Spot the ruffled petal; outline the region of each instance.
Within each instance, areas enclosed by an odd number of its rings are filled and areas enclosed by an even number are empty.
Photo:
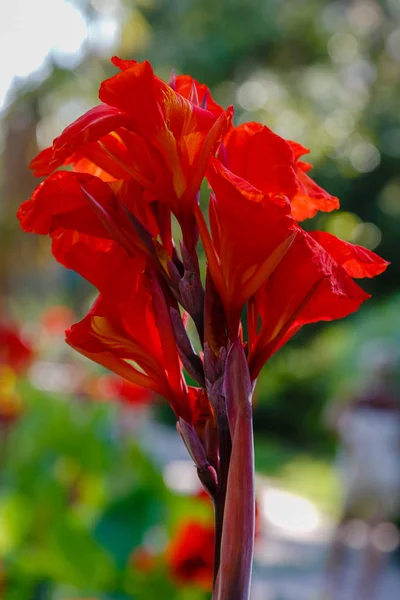
[[[314,231],[309,234],[319,245],[323,247],[336,262],[353,278],[371,278],[384,272],[390,263],[371,251],[361,246],[352,244],[344,241],[331,234],[321,231]]]
[[[370,297],[360,288],[326,250],[315,241],[313,237],[300,230],[293,244],[271,276],[255,296],[255,310],[252,317],[257,335],[257,340],[250,354],[250,363],[252,378],[256,377],[265,361],[280,347],[290,339],[304,324],[321,321],[328,321],[345,317],[358,309],[361,303]],[[259,317],[261,321],[261,330],[258,325]]]
[[[50,174],[61,165],[68,164],[71,160],[72,155],[83,147],[96,141],[122,126],[132,126],[131,120],[128,115],[123,113],[114,107],[101,104],[91,109],[72,123],[63,131],[61,135],[54,140],[52,147],[41,151],[31,162],[30,167],[34,170],[35,174],[40,176]]]
[[[163,128],[165,124],[157,103],[155,92],[155,78],[152,67],[148,61],[140,63],[135,63],[119,73],[104,81],[100,86],[99,95],[100,100],[111,107],[118,112],[122,111],[125,114],[130,116],[134,123],[133,129],[140,132],[145,131],[153,134]]]
[[[112,205],[114,202],[112,190],[103,182],[99,179],[90,175],[63,171],[58,171],[49,177],[36,188],[31,198],[22,204],[17,213],[21,226],[24,231],[40,234],[49,234],[61,227],[68,229],[75,229],[95,236],[108,237],[106,230],[94,215],[81,189],[83,185],[104,205]]]
[[[303,169],[303,167],[298,165],[296,173],[299,184],[298,189],[291,202],[292,206],[292,213],[294,218],[298,221],[302,221],[307,218],[313,218],[318,211],[330,212],[340,207],[340,203],[338,198],[330,194],[311,179]]]
[[[291,198],[296,192],[298,185],[295,172],[295,165],[293,152],[288,142],[273,132],[268,128],[257,123],[245,123],[230,131],[226,143],[227,166],[231,171],[250,182],[253,186],[267,194],[281,194]]]

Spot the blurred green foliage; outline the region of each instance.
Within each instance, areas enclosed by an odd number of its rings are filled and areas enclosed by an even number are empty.
[[[2,462],[0,476],[0,554],[5,579],[3,600],[60,599],[94,596],[111,600],[130,598],[145,600],[161,595],[179,600],[201,600],[205,595],[195,588],[177,587],[168,573],[163,557],[168,540],[184,518],[209,516],[210,508],[185,496],[178,496],[167,489],[159,472],[131,439],[121,436],[118,430],[117,410],[109,404],[75,400],[38,391],[22,380],[19,386],[24,412],[7,437],[1,437]],[[135,551],[147,544],[155,559],[150,576],[135,565]]]

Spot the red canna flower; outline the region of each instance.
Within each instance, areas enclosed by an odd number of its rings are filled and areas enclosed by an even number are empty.
[[[42,234],[50,234],[54,240],[61,230],[73,231],[105,240],[114,240],[132,256],[149,253],[149,248],[135,231],[126,211],[136,217],[148,233],[150,240],[162,235],[156,220],[158,206],[156,202],[149,202],[145,192],[142,187],[133,180],[106,183],[97,177],[88,174],[63,171],[57,171],[37,187],[30,199],[22,204],[17,213],[24,231]],[[164,239],[166,248],[171,251],[171,236],[166,232]]]
[[[51,236],[53,256],[67,268],[72,268],[98,288],[99,295],[87,316],[67,330],[67,342],[84,355],[124,378],[134,386],[142,386],[167,398],[177,417],[177,428],[196,467],[199,478],[215,507],[215,529],[187,522],[167,553],[175,576],[183,581],[194,580],[209,584],[214,571],[214,598],[221,600],[248,600],[254,537],[254,469],[252,427],[252,391],[263,363],[306,323],[341,318],[356,310],[368,296],[352,279],[383,273],[388,263],[369,251],[342,241],[325,232],[305,232],[297,222],[315,215],[318,210],[330,211],[338,207],[338,200],[320,187],[306,174],[311,166],[300,159],[308,151],[296,142],[286,141],[258,123],[231,126],[232,109],[224,111],[212,98],[207,87],[186,75],[173,77],[168,85],[155,76],[149,63],[112,59],[121,72],[102,83],[100,91],[101,104],[80,117],[31,162],[36,174],[49,176],[20,208],[18,214],[23,230]],[[211,188],[207,223],[198,204],[199,188],[205,175]],[[197,251],[199,234],[208,262],[204,289]],[[201,351],[196,352],[185,328],[191,316],[198,334]],[[171,211],[179,222],[183,241],[176,247],[172,234]],[[200,387],[188,387],[182,369],[195,380]],[[247,313],[247,328],[244,336],[242,315]],[[72,166],[72,171],[55,171],[66,164]]]
[[[232,340],[237,334],[240,314],[246,302],[257,290],[280,261],[293,241],[296,225],[291,217],[289,204],[283,197],[273,194],[267,195],[255,188],[245,180],[235,175],[227,169],[216,159],[212,159],[206,175],[213,190],[210,198],[209,215],[211,232],[210,236],[200,209],[195,209],[200,234],[206,254],[211,275],[224,306]]]
[[[178,354],[166,304],[161,292],[144,270],[145,262],[143,258],[130,258],[115,246],[93,249],[92,240],[78,241],[79,249],[68,240],[64,263],[84,274],[93,273],[92,282],[98,286],[101,293],[87,316],[67,332],[67,342],[81,353],[135,384],[146,387],[166,397],[171,403],[176,413],[190,422],[191,418],[186,399],[188,392],[181,370]],[[86,262],[84,271],[80,271],[80,252],[86,252]],[[68,232],[55,241],[62,246]],[[109,265],[110,271],[105,270]],[[107,258],[111,259],[108,265]]]
[[[292,245],[280,263],[268,279],[257,292],[249,305],[248,315],[249,347],[249,361],[252,379],[256,378],[262,366],[271,355],[286,342],[305,324],[320,321],[328,321],[344,317],[358,309],[361,303],[370,297],[353,281],[352,277],[372,277],[381,273],[386,269],[388,263],[372,252],[358,246],[344,242],[325,232],[317,232],[307,233],[299,228]]]
[[[319,211],[329,212],[339,207],[339,200],[321,188],[306,173],[312,168],[310,164],[299,160],[301,156],[309,152],[306,148],[295,142],[285,140],[266,127],[254,122],[250,122],[231,129],[224,140],[225,146],[220,158],[231,171],[243,178],[260,190],[267,194],[284,194],[291,201],[291,211],[294,218],[299,221],[312,217]]]
[[[31,163],[36,175],[49,175],[59,166],[71,164],[75,170],[82,170],[98,176],[105,180],[133,179],[149,193],[154,201],[158,199],[166,203],[181,223],[185,223],[191,212],[190,207],[201,184],[210,154],[215,151],[230,122],[232,111],[222,112],[217,118],[214,103],[212,112],[185,98],[156,76],[148,62],[124,61],[115,57],[112,62],[121,69],[120,73],[103,82],[100,88],[99,99],[104,103],[92,109],[69,126],[53,143],[52,147],[42,151]],[[188,245],[192,250],[194,241],[190,239]]]

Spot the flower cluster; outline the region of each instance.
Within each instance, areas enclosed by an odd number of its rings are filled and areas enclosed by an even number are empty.
[[[258,123],[233,124],[233,107],[225,110],[214,101],[207,87],[188,76],[172,76],[168,84],[155,76],[149,63],[113,58],[113,63],[121,71],[101,84],[99,95],[101,103],[68,126],[31,164],[36,176],[47,176],[17,214],[24,231],[51,235],[54,258],[95,285],[100,293],[88,315],[67,332],[67,342],[79,352],[135,384],[141,385],[167,398],[176,415],[178,429],[196,465],[202,482],[216,505],[216,563],[218,572],[219,552],[231,552],[230,534],[240,543],[240,528],[222,527],[224,516],[234,523],[251,520],[255,498],[235,502],[234,497],[252,481],[251,392],[262,365],[306,323],[341,318],[356,310],[368,296],[352,279],[380,274],[388,264],[372,252],[323,232],[306,232],[299,223],[317,213],[338,208],[338,200],[316,184],[308,175],[310,165],[301,159],[308,151],[299,144],[284,139]],[[209,185],[207,215],[200,209],[200,187],[205,178]],[[186,325],[191,319],[200,338],[196,347],[189,338]],[[207,261],[204,277],[199,264],[199,237]],[[189,387],[182,369],[199,385]],[[231,492],[231,502],[225,506],[225,499]],[[172,234],[179,230],[179,243]]]

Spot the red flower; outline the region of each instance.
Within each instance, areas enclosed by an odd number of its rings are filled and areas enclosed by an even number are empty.
[[[289,213],[290,207],[284,197],[273,194],[268,195],[254,187],[245,180],[235,175],[227,169],[216,159],[212,159],[207,174],[208,179],[214,193],[210,197],[209,211],[211,238],[199,208],[195,210],[200,234],[206,254],[211,275],[223,303],[227,317],[229,330],[233,340],[237,330],[241,311],[247,301],[257,290],[280,261],[292,242],[296,226]]]
[[[173,577],[180,585],[195,584],[207,590],[211,589],[213,577],[214,557],[214,526],[211,524],[203,524],[193,520],[189,520],[182,523],[179,528],[167,551],[166,561]]]
[[[315,183],[306,173],[311,169],[311,165],[299,160],[300,156],[310,151],[297,143],[285,140],[266,127],[254,122],[250,122],[231,129],[225,140],[225,152],[221,152],[221,158],[230,170],[249,182],[257,188],[267,194],[284,194],[291,201],[291,211],[294,218],[299,221],[312,217],[320,210],[327,212],[339,208],[339,201]]]
[[[10,366],[15,371],[19,373],[25,370],[29,365],[33,358],[34,353],[31,345],[21,334],[16,326],[0,323],[0,365],[3,364]]]
[[[178,415],[184,410],[185,398],[187,391],[181,371],[178,354],[168,313],[168,308],[160,291],[144,270],[144,260],[139,258],[130,258],[112,242],[95,246],[92,238],[77,237],[77,243],[72,243],[68,231],[56,239],[57,247],[55,254],[64,252],[64,264],[73,268],[92,281],[99,289],[101,293],[87,316],[67,332],[67,342],[81,353],[106,367],[135,384],[146,387],[168,398]],[[83,252],[86,260],[83,265],[80,257]],[[162,331],[163,343],[161,342],[160,331]]]
[[[328,321],[344,317],[356,310],[369,296],[353,281],[352,277],[372,277],[381,273],[386,269],[388,263],[372,252],[361,247],[344,242],[326,232],[317,232],[307,233],[299,228],[294,242],[275,270],[255,295],[250,303],[248,313],[249,347],[249,361],[252,379],[256,378],[262,366],[271,355],[286,342],[305,324],[320,321]]]
[[[158,204],[150,202],[143,188],[132,179],[120,182],[105,183],[97,177],[88,174],[59,171],[49,177],[37,187],[30,199],[22,204],[17,214],[24,231],[50,235],[55,239],[61,230],[73,231],[105,240],[114,240],[131,255],[148,254],[149,250],[130,222],[124,207],[139,220],[148,233],[150,238],[154,239],[159,235],[164,238],[165,246],[171,252],[171,237],[168,231],[161,232],[156,220]]]
[[[52,147],[43,151],[30,163],[37,175],[48,175],[61,165],[72,164],[75,170],[83,169],[106,180],[132,178],[147,190],[153,200],[160,199],[167,204],[182,224],[187,220],[191,204],[201,184],[210,154],[215,151],[230,121],[231,111],[221,113],[218,119],[214,113],[201,107],[186,99],[157,77],[148,62],[124,61],[114,57],[113,63],[122,69],[120,73],[103,82],[98,95],[103,103],[92,109],[69,126],[53,143]]]
[[[201,412],[197,405],[201,392],[187,387],[181,371],[181,365],[169,315],[169,308],[158,283],[145,272],[145,258],[131,258],[116,243],[71,231],[59,230],[53,239],[53,253],[66,266],[75,270],[98,287],[100,294],[87,316],[80,322],[67,331],[67,343],[84,355],[114,372],[134,384],[148,388],[168,399],[176,414],[190,423],[204,427],[204,410],[208,409],[208,419],[213,415],[207,398]]]

